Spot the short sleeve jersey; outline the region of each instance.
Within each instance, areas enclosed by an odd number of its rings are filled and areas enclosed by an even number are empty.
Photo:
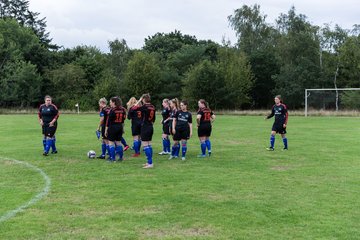
[[[205,124],[210,124],[211,122],[211,117],[215,114],[208,108],[200,108],[197,113],[197,115],[201,115],[200,121],[200,125]]]
[[[188,111],[184,112],[181,110],[179,112],[178,110],[175,116],[176,122],[176,126],[174,126],[178,129],[185,129],[189,128],[189,123],[192,123],[192,114],[189,112]]]
[[[115,108],[111,108],[110,112],[109,113],[107,121],[107,125],[108,127],[114,125],[118,125],[123,124],[126,118],[126,112],[125,108],[121,107],[117,107]]]
[[[142,113],[142,124],[146,125],[153,124],[155,121],[156,117],[155,115],[156,111],[155,107],[151,104],[150,103],[146,103],[140,107],[140,109]]]
[[[128,115],[128,119],[132,121],[133,125],[134,123],[137,124],[135,123],[141,124],[142,120],[142,113],[140,109],[136,107],[131,107],[129,110]]]
[[[104,119],[102,125],[102,126],[106,126],[105,125],[107,121],[108,115],[110,111],[111,108],[107,107],[105,107],[101,109],[99,115],[101,116],[99,117],[104,117]]]
[[[41,119],[46,124],[50,123],[54,118],[56,122],[59,116],[59,112],[57,108],[54,104],[49,104],[51,105],[46,106],[46,104],[42,104],[39,108],[38,115],[40,120]]]
[[[169,108],[163,108],[161,115],[162,115],[162,121],[164,124],[164,121],[168,119],[170,116],[170,114],[171,112]]]

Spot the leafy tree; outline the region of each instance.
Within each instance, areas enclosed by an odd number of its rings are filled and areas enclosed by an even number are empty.
[[[107,70],[103,72],[101,77],[97,82],[94,88],[94,96],[96,100],[97,100],[103,97],[109,98],[115,96],[119,96],[123,98],[124,96],[124,85],[121,85],[117,78],[114,76],[110,70]]]
[[[143,48],[143,50],[156,53],[160,55],[161,59],[167,59],[168,55],[177,51],[183,47],[183,45],[192,45],[197,44],[197,40],[195,36],[185,35],[184,35],[179,31],[175,30],[175,31],[168,34],[161,33],[157,33],[154,35],[145,39],[145,44]]]
[[[261,14],[259,5],[255,4],[254,6],[250,6],[244,5],[240,8],[234,11],[234,15],[228,17],[230,24],[235,31],[238,38],[237,44],[240,50],[244,52],[248,57],[251,67],[253,73],[254,81],[253,87],[251,92],[252,98],[252,107],[259,108],[267,107],[273,98],[272,93],[275,84],[272,76],[279,72],[279,68],[275,54],[274,47],[278,31],[266,23],[266,15]]]
[[[340,56],[339,57],[341,64],[340,75],[339,82],[340,86],[349,87],[360,87],[360,33],[356,36],[350,36],[345,40],[344,44],[340,47],[339,52]]]
[[[48,87],[48,94],[55,96],[58,104],[63,108],[71,109],[74,107],[74,103],[77,103],[81,97],[87,95],[89,92],[85,89],[87,89],[88,83],[86,79],[86,74],[84,70],[80,66],[73,64],[66,64],[57,69],[51,70],[46,73],[46,78],[50,80]],[[83,101],[82,104],[86,104]]]
[[[140,96],[145,93],[150,93],[154,102],[159,101],[159,92],[158,92],[161,74],[161,70],[159,65],[153,55],[142,51],[137,51],[133,56],[128,63],[128,65],[125,74],[125,84],[127,87],[129,92],[127,93],[130,95]]]
[[[222,106],[223,108],[234,109],[239,109],[250,105],[251,101],[250,91],[251,91],[253,84],[253,75],[251,69],[251,67],[245,54],[235,49],[225,47],[220,49],[219,54],[219,65],[221,74],[224,78],[224,81],[226,89],[226,93],[222,96],[225,101],[226,99],[226,107]]]
[[[119,79],[123,79],[123,76],[127,66],[127,64],[132,55],[132,51],[131,50],[124,39],[120,40],[116,39],[114,41],[110,41],[108,42],[110,50],[110,52],[108,56],[109,58],[111,68],[114,73],[115,76]]]
[[[18,106],[22,108],[36,105],[37,101],[41,96],[40,94],[41,78],[37,71],[36,66],[28,62],[25,62],[21,60],[19,60],[12,62],[8,61],[5,65],[2,72],[2,76],[0,79],[0,89],[1,87],[0,99],[1,105],[5,107],[11,107]]]
[[[280,35],[276,43],[276,53],[281,67],[279,73],[273,76],[276,84],[274,91],[274,94],[279,94],[283,95],[287,104],[294,108],[298,108],[304,105],[303,97],[304,89],[314,87],[320,77],[319,54],[319,40],[317,36],[317,27],[312,26],[306,19],[306,16],[301,14],[297,15],[293,6],[287,14],[281,14],[277,21],[277,27],[280,33]]]
[[[58,46],[51,43],[52,39],[49,38],[49,34],[46,30],[46,23],[45,18],[38,19],[39,13],[30,11],[29,8],[29,1],[25,0],[0,0],[0,18],[5,19],[9,18],[14,19],[19,22],[22,26],[30,27],[33,31],[38,37],[43,45],[47,48],[52,49],[58,49]]]
[[[206,99],[211,105],[211,107],[215,109],[223,105],[223,97],[226,92],[224,84],[224,77],[221,73],[219,65],[208,60],[203,60],[198,64],[192,67],[189,71],[184,81],[183,97],[188,100],[194,108],[198,99]]]

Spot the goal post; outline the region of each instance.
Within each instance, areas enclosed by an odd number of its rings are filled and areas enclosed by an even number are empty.
[[[322,101],[325,97],[325,95],[327,95],[326,97],[330,99],[331,99],[332,104],[335,105],[335,110],[338,111],[339,102],[341,102],[342,96],[347,94],[338,94],[340,93],[344,93],[347,91],[359,91],[355,93],[357,94],[353,94],[352,98],[358,96],[356,100],[360,103],[360,93],[360,88],[323,88],[319,89],[305,89],[305,117],[309,116],[308,115],[309,108],[311,104],[309,102],[309,98],[313,92],[322,92]],[[352,96],[348,96],[349,99]],[[325,106],[325,103],[322,104]]]

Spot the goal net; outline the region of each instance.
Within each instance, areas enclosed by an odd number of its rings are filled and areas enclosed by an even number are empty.
[[[327,89],[305,89],[305,117],[313,112],[324,111],[360,111],[360,88],[329,88]]]

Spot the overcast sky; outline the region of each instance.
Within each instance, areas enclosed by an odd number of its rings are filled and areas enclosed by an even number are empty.
[[[194,35],[199,40],[212,40],[221,44],[223,38],[232,42],[236,42],[235,32],[229,26],[227,17],[233,14],[235,9],[241,8],[245,4],[251,6],[259,3],[261,12],[266,15],[267,23],[273,23],[280,13],[287,13],[291,6],[295,6],[297,14],[304,14],[312,24],[321,26],[325,23],[338,24],[343,28],[352,29],[353,24],[360,24],[359,14],[360,4],[357,0],[262,0],[255,1],[245,0],[124,0],[30,0],[30,11],[41,13],[39,18],[46,17],[48,31],[55,44],[69,48],[81,45],[87,45],[96,46],[104,52],[108,52],[108,40],[125,39],[130,48],[141,48],[144,44],[144,39],[158,32],[169,33],[176,29],[185,34]]]

